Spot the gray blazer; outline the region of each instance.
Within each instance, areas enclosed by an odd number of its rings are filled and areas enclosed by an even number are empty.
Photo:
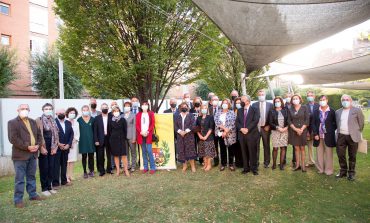
[[[135,139],[136,141],[136,115],[132,112],[130,112],[130,113],[127,119],[126,118],[127,126],[127,138],[128,140],[132,140]]]
[[[268,117],[270,112],[273,108],[273,104],[271,102],[267,102],[266,100],[266,106],[265,110],[266,108],[265,115],[265,126],[268,126],[269,124],[269,122]],[[258,111],[258,112],[260,115],[261,116],[260,112],[260,102],[256,102],[252,104],[252,107],[256,108]],[[260,120],[261,118],[260,116]]]
[[[364,116],[361,109],[353,107],[350,110],[348,118],[348,126],[350,135],[353,141],[357,143],[361,141],[361,132],[363,131],[364,125]],[[337,110],[336,113],[337,135],[339,133],[340,127],[340,122],[343,109],[342,107],[341,109]]]

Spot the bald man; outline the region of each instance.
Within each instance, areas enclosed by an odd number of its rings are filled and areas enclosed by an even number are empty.
[[[65,119],[65,109],[57,109],[56,112],[57,118],[55,119],[59,132],[59,144],[56,155],[54,161],[54,168],[52,185],[54,189],[58,190],[62,186],[69,186],[73,184],[67,181],[67,175],[66,177],[67,169],[67,165],[69,149],[72,147],[72,143],[74,135],[71,122]]]

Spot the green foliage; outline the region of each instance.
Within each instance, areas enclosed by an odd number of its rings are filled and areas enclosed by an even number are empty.
[[[149,100],[152,105],[153,110],[157,111],[161,105],[158,101],[165,98],[169,89],[173,86],[184,82],[191,78],[188,74],[196,74],[198,69],[205,66],[213,60],[217,55],[209,43],[210,41],[198,32],[194,31],[191,27],[201,31],[207,35],[217,39],[220,34],[219,29],[189,0],[180,1],[174,0],[153,0],[148,3],[159,7],[164,13],[155,10],[144,1],[138,0],[116,1],[111,0],[103,1],[78,1],[56,0],[56,12],[66,24],[61,30],[59,45],[63,59],[70,66],[71,70],[80,76],[84,85],[92,96],[107,98],[124,98],[136,96],[141,100]]]
[[[42,98],[59,98],[59,58],[58,53],[55,49],[51,48],[44,51],[43,53],[34,55],[31,57],[30,64],[31,68],[33,71],[33,81],[32,85],[38,93]],[[79,98],[83,89],[80,79],[69,71],[68,66],[64,65],[64,73],[63,71],[64,79],[64,93],[66,99]]]
[[[366,101],[360,104],[364,107],[368,107],[368,102]]]
[[[200,80],[196,81],[197,86],[196,91],[196,95],[202,98],[202,100],[210,100],[208,99],[208,95],[211,91],[208,87],[207,82],[203,80]]]
[[[16,79],[17,74],[16,71],[16,67],[17,65],[15,59],[16,61],[15,53],[7,48],[5,47],[1,47],[0,45],[0,97],[7,97],[9,94],[8,86],[12,81]]]
[[[273,90],[275,97],[279,96],[283,98],[284,98],[284,92],[282,88],[274,88]],[[266,89],[266,98],[267,100],[271,100],[273,99],[271,93],[272,92],[268,89]]]
[[[359,104],[361,104],[361,105],[366,102],[367,104],[368,100],[369,99],[364,98],[360,98],[362,99],[359,99]]]
[[[343,95],[339,94],[333,94],[331,95],[327,95],[328,99],[328,103],[330,107],[336,110],[342,107],[341,102],[341,96]]]

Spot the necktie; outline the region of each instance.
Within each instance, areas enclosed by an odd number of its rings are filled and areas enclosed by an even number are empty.
[[[136,114],[136,108],[134,108],[133,113]]]
[[[244,111],[244,129],[246,126],[246,122],[248,111],[246,108]]]

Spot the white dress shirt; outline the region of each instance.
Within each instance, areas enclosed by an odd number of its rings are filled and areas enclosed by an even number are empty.
[[[345,135],[349,135],[348,121],[349,113],[350,109],[343,109],[341,114],[340,121],[340,128],[339,133]]]
[[[107,128],[108,120],[108,116],[102,116],[104,128],[104,134],[107,135]]]
[[[143,111],[141,118],[141,132],[148,132],[149,128],[149,122],[150,122],[148,113],[144,113]]]

